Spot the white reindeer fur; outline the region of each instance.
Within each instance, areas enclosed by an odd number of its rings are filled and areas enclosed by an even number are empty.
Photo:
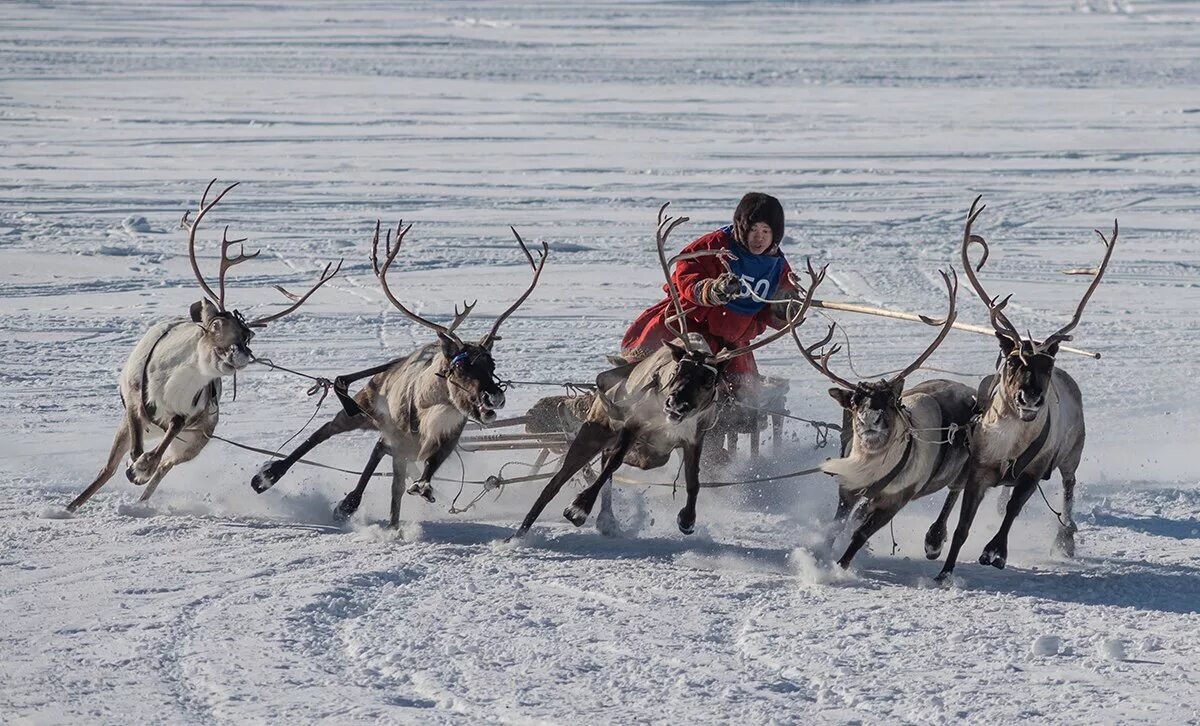
[[[121,396],[126,406],[140,410],[144,370],[147,385],[146,400],[154,406],[154,420],[165,423],[177,415],[190,420],[211,407],[212,426],[216,425],[217,411],[206,389],[216,381],[219,400],[221,374],[215,353],[210,345],[203,339],[205,329],[189,320],[159,323],[152,326],[134,348],[126,362],[120,380]],[[148,369],[145,361],[150,357]]]
[[[1084,422],[1081,396],[1078,387],[1068,374],[1057,367],[1052,372],[1051,384],[1046,391],[1046,401],[1038,415],[1032,422],[1022,422],[1016,417],[1011,397],[997,389],[972,441],[977,450],[973,457],[981,466],[995,470],[1003,470],[1029,447],[1041,432],[1047,415],[1051,416],[1051,429],[1039,455],[1029,463],[1029,470],[1046,472],[1071,457],[1078,457],[1082,451]]]
[[[909,427],[898,417],[891,429],[890,436],[884,449],[870,454],[863,451],[861,446],[854,446],[849,457],[826,460],[821,466],[822,471],[835,476],[841,489],[850,492],[859,492],[887,475],[902,457],[908,443]],[[879,494],[884,498],[910,492],[909,498],[921,495],[920,489],[933,478],[933,470],[938,458],[939,441],[944,440],[946,432],[932,431],[918,431],[909,460],[902,472]],[[903,394],[901,398],[915,429],[939,429],[943,426],[940,408],[932,397],[919,392]]]

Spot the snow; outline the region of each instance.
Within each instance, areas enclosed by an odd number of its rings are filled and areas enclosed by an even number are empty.
[[[310,721],[426,723],[628,721],[1178,723],[1199,721],[1200,468],[1195,457],[1198,364],[1200,12],[1192,2],[1002,2],[592,3],[290,4],[94,3],[0,5],[0,186],[0,406],[11,434],[0,441],[0,710],[6,721],[54,723]],[[500,375],[517,380],[589,380],[637,311],[660,297],[651,230],[660,202],[691,218],[676,242],[725,223],[739,194],[758,187],[785,200],[791,259],[831,263],[827,296],[938,314],[944,301],[936,268],[954,264],[962,218],[976,193],[989,204],[976,227],[994,246],[984,280],[1015,295],[1008,311],[1019,326],[1047,332],[1067,321],[1087,280],[1060,272],[1099,261],[1092,230],[1122,222],[1115,259],[1074,340],[1104,359],[1061,358],[1083,390],[1089,435],[1080,476],[1078,559],[1050,555],[1056,520],[1037,496],[1014,527],[1005,571],[973,562],[1001,518],[987,499],[950,587],[935,587],[921,539],[942,498],[917,501],[895,520],[896,555],[884,530],[843,574],[817,549],[835,501],[826,477],[701,492],[697,534],[679,535],[670,488],[623,485],[614,493],[622,536],[573,529],[557,515],[575,490],[567,486],[525,542],[504,543],[537,491],[514,484],[458,516],[447,513],[461,474],[457,457],[446,463],[434,506],[407,496],[399,535],[385,529],[388,486],[375,482],[351,522],[335,523],[330,512],[355,477],[301,466],[262,496],[248,486],[263,457],[219,443],[169,475],[147,506],[119,475],[74,518],[61,509],[98,471],[119,418],[117,370],[152,322],[184,314],[197,295],[178,222],[211,177],[243,182],[214,213],[200,255],[213,272],[219,224],[264,255],[232,272],[230,297],[241,310],[280,303],[270,284],[303,287],[329,260],[347,257],[342,273],[295,315],[259,333],[253,349],[283,365],[323,375],[354,371],[410,350],[427,336],[392,310],[371,278],[367,249],[374,220],[415,222],[396,267],[397,290],[440,321],[463,299],[480,301],[463,334],[482,335],[529,279],[506,225],[553,249],[540,289],[504,327],[497,351]],[[237,402],[225,397],[219,434],[262,447],[279,447],[314,411],[304,382],[257,368],[240,376]],[[842,315],[860,375],[901,367],[928,342],[927,330],[900,322]],[[782,342],[761,352],[763,370],[791,380],[790,409],[802,417],[837,420],[826,385]],[[956,333],[929,362],[973,383],[993,366],[995,341]],[[828,456],[798,424],[770,471],[804,469]],[[312,452],[314,460],[360,468],[373,439],[355,433]],[[511,457],[464,455],[462,477],[483,480]],[[513,386],[504,416],[557,389]],[[985,323],[979,303],[964,296],[960,320]],[[1058,479],[1043,486],[1057,507]]]

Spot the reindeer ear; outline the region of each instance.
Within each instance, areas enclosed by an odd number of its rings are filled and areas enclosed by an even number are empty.
[[[479,340],[479,345],[486,350],[491,351],[495,342],[502,339],[500,336],[486,335]]]
[[[677,361],[681,360],[687,353],[686,349],[674,342],[669,340],[663,342],[672,352],[673,358]]]
[[[842,407],[845,409],[850,409],[853,396],[853,392],[837,387],[833,387],[828,390],[829,395]]]
[[[216,317],[219,312],[217,308],[206,298],[192,304],[190,308],[190,316],[192,321],[207,326]]]
[[[1011,354],[1016,347],[1018,343],[1008,336],[998,332],[995,334],[999,341],[1003,355],[1007,356],[1007,355]]]
[[[904,389],[905,380],[901,378],[891,382],[891,387],[893,395],[896,399],[899,399]]]
[[[441,350],[444,356],[448,359],[452,358],[459,352],[459,347],[458,343],[448,336],[441,332],[437,333],[441,346]]]
[[[1054,358],[1059,350],[1060,342],[1056,340],[1051,344],[1045,348],[1044,348],[1042,352]]]

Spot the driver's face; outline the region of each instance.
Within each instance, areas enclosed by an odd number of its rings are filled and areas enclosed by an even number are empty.
[[[773,233],[769,225],[764,222],[757,222],[752,226],[748,232],[746,241],[748,249],[754,254],[763,254],[770,247],[773,242]]]

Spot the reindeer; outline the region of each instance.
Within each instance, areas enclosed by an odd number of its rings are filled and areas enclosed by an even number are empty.
[[[1014,521],[1040,481],[1049,479],[1053,469],[1058,469],[1063,483],[1062,518],[1054,547],[1067,556],[1074,557],[1076,525],[1072,514],[1076,476],[1085,440],[1085,427],[1080,389],[1070,375],[1054,365],[1060,343],[1068,341],[1107,268],[1119,234],[1116,219],[1110,238],[1095,230],[1106,248],[1101,264],[1069,323],[1040,342],[1030,335],[1022,336],[1003,312],[1012,294],[998,300],[987,293],[975,274],[986,262],[990,251],[986,240],[971,233],[972,225],[984,208],[976,197],[968,214],[960,250],[962,264],[974,291],[986,307],[1001,348],[997,373],[984,379],[979,390],[981,414],[971,433],[971,454],[966,470],[959,521],[944,566],[937,579],[943,582],[951,573],[986,489],[1002,484],[1014,486],[1000,529],[984,549],[978,561],[1003,570],[1006,563],[1008,534]],[[972,266],[968,253],[972,244],[982,247],[983,255],[977,266]],[[950,501],[929,533],[933,535],[939,526],[943,537]]]
[[[718,411],[714,403],[724,367],[730,359],[768,345],[802,323],[816,288],[825,276],[824,267],[819,274],[809,265],[810,285],[802,302],[778,332],[742,348],[712,352],[702,337],[689,335],[680,295],[671,278],[670,265],[685,255],[667,259],[664,246],[671,232],[689,218],[663,217],[669,202],[659,209],[656,239],[658,256],[676,314],[677,330],[666,320],[667,328],[678,340],[665,342],[651,357],[599,374],[595,398],[557,473],[550,480],[513,536],[523,537],[563,485],[603,451],[602,468],[594,482],[578,494],[563,516],[577,527],[585,523],[600,492],[622,463],[648,470],[663,466],[677,447],[683,449],[683,469],[686,482],[686,503],[677,516],[677,526],[684,535],[694,533],[701,452],[705,432],[714,425]],[[688,258],[704,254],[723,255],[724,251],[688,253]],[[796,300],[770,301],[795,306]]]
[[[941,379],[927,380],[905,391],[905,379],[919,368],[944,341],[956,318],[957,276],[952,277],[940,271],[947,288],[950,308],[942,321],[922,317],[928,324],[942,326],[936,338],[912,363],[890,378],[853,383],[829,371],[829,360],[841,347],[835,345],[817,357],[813,354],[831,341],[836,327],[832,324],[823,340],[805,347],[793,329],[793,335],[803,358],[836,385],[827,392],[846,412],[845,420],[852,430],[851,449],[840,458],[826,460],[821,469],[839,479],[839,498],[835,522],[844,523],[859,500],[865,503],[859,522],[838,565],[845,570],[859,550],[911,500],[932,494],[957,482],[967,459],[966,431],[974,411],[975,391],[962,383]]]
[[[135,346],[124,367],[119,383],[125,417],[119,425],[105,466],[93,482],[66,507],[74,513],[110,480],[127,451],[132,459],[125,473],[131,483],[146,487],[139,501],[147,502],[169,470],[196,457],[206,446],[218,423],[223,377],[235,374],[255,359],[248,345],[255,330],[296,310],[318,289],[339,273],[341,262],[331,271],[332,263],[327,264],[317,283],[302,296],[293,295],[280,286],[274,286],[294,303],[281,312],[247,321],[239,311],[225,309],[225,278],[229,268],[258,256],[260,251],[247,255],[241,245],[246,239],[228,240],[228,225],[222,236],[217,293],[208,285],[200,271],[195,252],[197,230],[204,217],[237,183],[229,185],[210,202],[206,201],[216,179],[212,179],[204,191],[196,218],[189,222],[186,211],[180,224],[188,229],[188,251],[191,267],[205,296],[190,307],[190,319],[154,324]],[[144,451],[145,436],[161,433],[163,438],[154,449]],[[231,246],[240,245],[237,257],[228,257]]]
[[[455,449],[467,420],[488,424],[505,404],[504,390],[496,375],[492,349],[502,323],[525,302],[536,286],[550,250],[544,241],[536,263],[519,234],[510,227],[533,272],[532,280],[522,295],[495,320],[489,332],[477,342],[466,342],[454,331],[472,311],[475,303],[466,304],[447,327],[413,313],[392,293],[386,276],[411,226],[397,225],[394,245],[390,229],[385,240],[386,257],[380,266],[378,252],[380,225],[377,221],[372,246],[372,267],[387,299],[407,318],[437,333],[438,342],[426,345],[409,355],[369,369],[336,378],[334,387],[344,408],[286,457],[265,465],[251,480],[252,489],[261,494],[275,484],[308,451],[335,435],[358,429],[374,429],[381,433],[356,486],[336,507],[334,517],[347,518],[357,511],[367,484],[385,453],[392,456],[393,471],[389,527],[398,529],[401,498],[404,493],[408,461],[423,461],[421,476],[406,490],[432,503],[436,499],[430,482],[442,464]],[[352,399],[347,392],[348,384],[370,376],[370,380]]]

